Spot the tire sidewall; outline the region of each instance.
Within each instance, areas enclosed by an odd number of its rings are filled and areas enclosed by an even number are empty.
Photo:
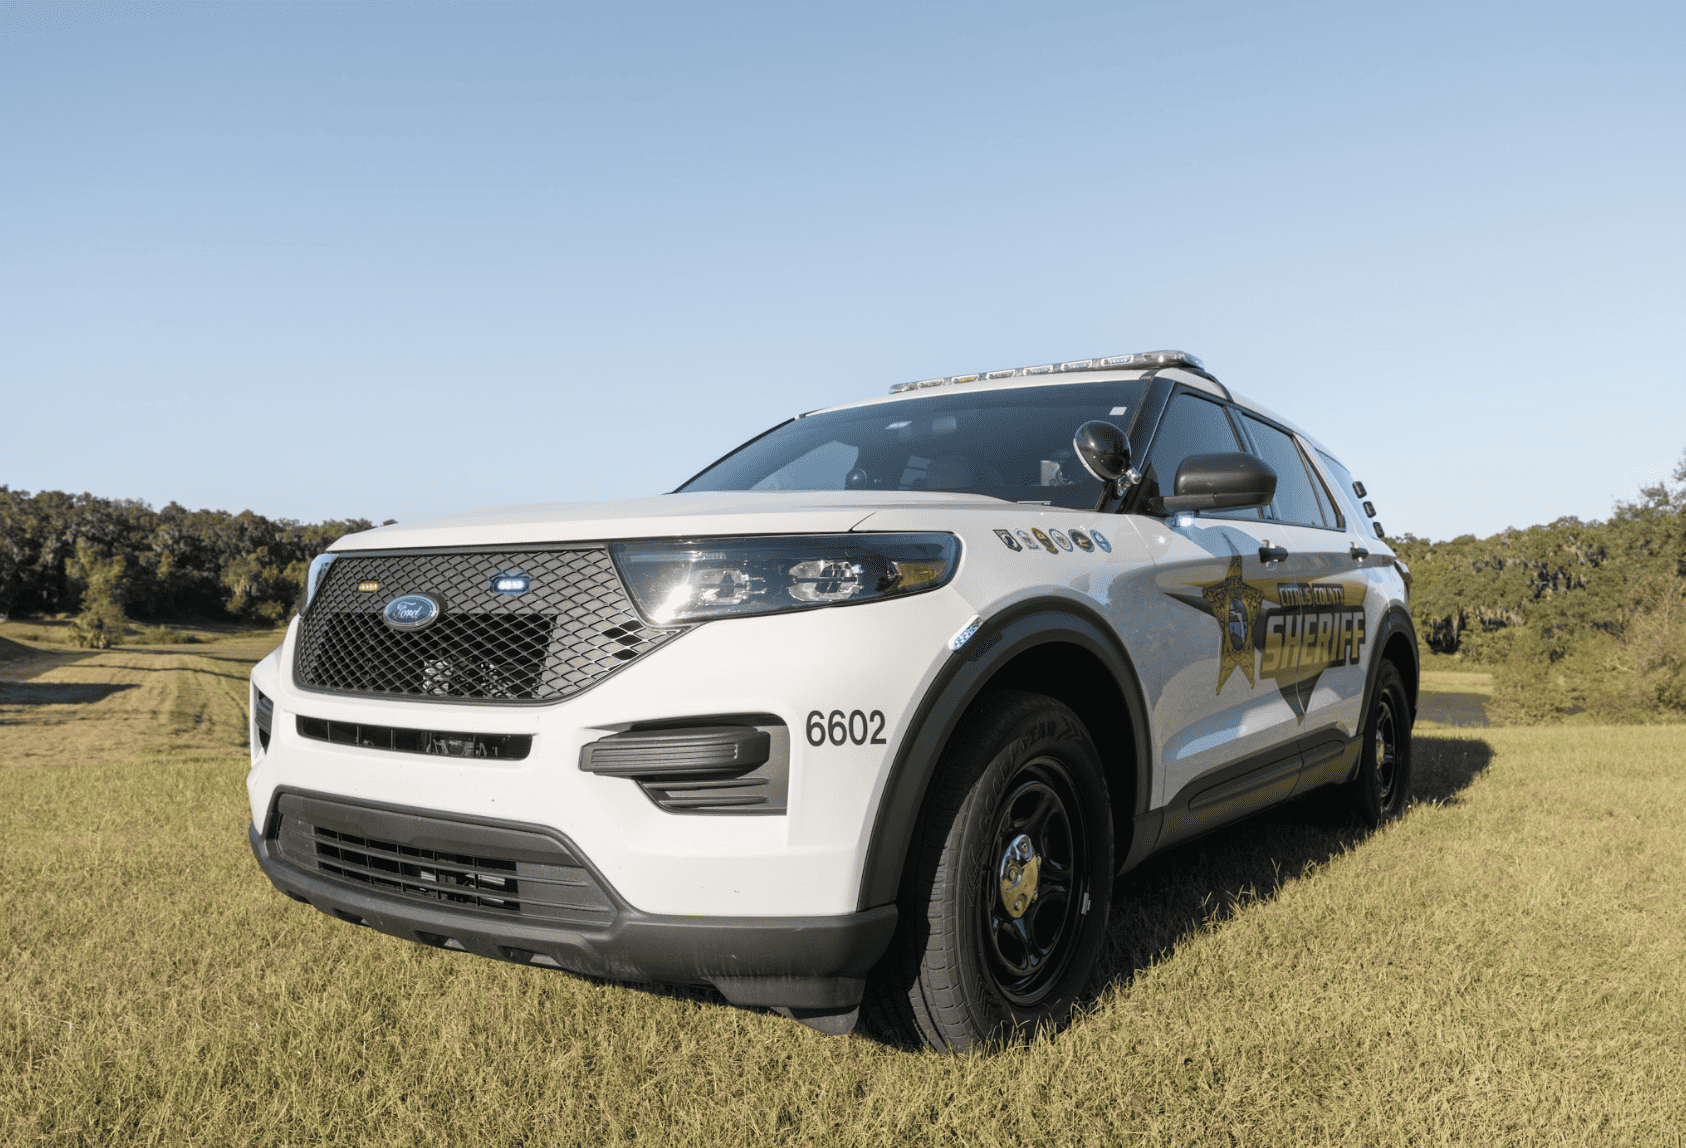
[[[956,940],[965,1000],[970,1004],[974,1029],[998,1040],[1065,1021],[1082,990],[1105,939],[1107,913],[1111,893],[1113,854],[1109,799],[1099,758],[1085,728],[1072,712],[1051,699],[1039,699],[1044,703],[1015,723],[1003,744],[983,765],[951,831],[950,842],[959,835],[959,850],[949,850],[950,872],[944,874],[959,894],[941,905],[945,921],[931,923]],[[991,855],[1001,804],[1027,764],[1047,756],[1063,764],[1076,803],[1071,815],[1082,818],[1083,877],[1073,899],[1089,898],[1087,911],[1079,910],[1072,923],[1079,931],[1050,990],[1034,1006],[1020,1006],[1004,995],[990,970],[982,921],[983,907],[994,893],[991,883],[997,859]]]
[[[1396,819],[1402,814],[1408,801],[1411,778],[1411,724],[1407,696],[1402,678],[1392,662],[1383,659],[1378,670],[1377,679],[1365,717],[1364,735],[1354,797],[1360,814],[1373,825]],[[1375,764],[1379,727],[1384,705],[1391,707],[1395,737],[1395,763],[1393,787],[1384,806],[1381,777]]]

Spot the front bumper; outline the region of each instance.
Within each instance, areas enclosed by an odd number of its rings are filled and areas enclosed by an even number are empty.
[[[825,1011],[850,1009],[859,1003],[866,975],[890,942],[897,921],[894,905],[843,915],[807,917],[706,917],[646,914],[628,904],[567,838],[541,825],[491,822],[308,794],[282,794],[263,829],[249,827],[250,846],[275,888],[330,915],[404,939],[517,963],[554,967],[611,979],[714,986],[733,1004]],[[462,872],[503,864],[511,879],[496,878],[497,898],[463,881]],[[547,888],[573,887],[547,905],[515,900],[540,895]],[[455,861],[464,864],[452,880],[440,876]],[[385,852],[370,865],[364,862],[376,848]],[[481,853],[512,859],[495,862]]]
[[[830,916],[860,910],[860,876],[889,763],[926,688],[950,653],[947,640],[971,615],[972,607],[947,587],[915,598],[847,608],[745,618],[703,625],[566,702],[526,706],[367,697],[302,690],[292,678],[295,636],[253,670],[252,684],[273,702],[268,742],[253,731],[253,768],[246,778],[252,821],[262,827],[283,790],[333,794],[350,801],[389,802],[490,822],[513,818],[550,827],[575,843],[629,904],[648,914],[714,918]],[[783,810],[761,815],[686,812],[665,806],[636,780],[580,768],[583,747],[636,728],[722,722],[768,725],[778,721],[787,790]],[[444,756],[378,749],[305,735],[299,721],[530,739],[525,758]],[[847,739],[814,744],[808,720],[813,711],[859,718]]]

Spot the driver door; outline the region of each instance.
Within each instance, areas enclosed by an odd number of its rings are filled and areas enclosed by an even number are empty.
[[[1317,557],[1286,535],[1285,526],[1257,508],[1135,518],[1155,562],[1155,591],[1145,608],[1149,655],[1141,669],[1150,694],[1157,761],[1155,805],[1175,804],[1193,817],[1192,832],[1289,796],[1297,780],[1303,708],[1296,708],[1299,682],[1281,656],[1287,636],[1276,639],[1277,661],[1266,666],[1267,635],[1282,606],[1283,589],[1316,576]],[[1178,465],[1190,455],[1251,450],[1226,405],[1188,390],[1172,395],[1149,452],[1137,506],[1158,493],[1170,494]]]

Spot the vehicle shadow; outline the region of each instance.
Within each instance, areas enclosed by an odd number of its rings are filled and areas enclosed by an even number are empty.
[[[1137,975],[1172,958],[1186,938],[1222,926],[1254,901],[1266,899],[1344,853],[1360,847],[1375,832],[1331,808],[1326,792],[1311,794],[1166,851],[1119,878],[1115,885],[1107,939],[1081,1000],[1091,1004],[1111,990],[1128,986]],[[1491,747],[1475,736],[1418,735],[1413,738],[1414,762],[1411,795],[1415,803],[1451,804],[1491,762]],[[914,1052],[916,1047],[872,1024],[865,1024],[856,1033],[875,1042]]]
[[[1314,793],[1160,854],[1122,877],[1116,885],[1108,938],[1086,996],[1092,999],[1113,988],[1126,986],[1141,972],[1172,957],[1183,939],[1234,918],[1250,902],[1267,899],[1341,854],[1360,847],[1374,831],[1331,811],[1326,796]],[[1414,762],[1411,795],[1413,803],[1455,804],[1469,784],[1491,763],[1491,747],[1477,737],[1417,734],[1413,739]]]

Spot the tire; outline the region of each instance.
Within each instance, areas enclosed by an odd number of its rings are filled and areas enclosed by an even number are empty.
[[[1391,661],[1381,660],[1365,721],[1359,762],[1354,776],[1338,789],[1345,808],[1373,828],[1401,816],[1407,804],[1412,774],[1411,731],[1412,720],[1408,697],[1399,671]]]
[[[899,899],[901,925],[869,988],[868,1014],[875,1026],[896,1042],[958,1052],[1065,1026],[1105,940],[1113,877],[1113,827],[1108,792],[1098,753],[1083,724],[1067,706],[1045,695],[1003,690],[980,698],[965,717],[937,769],[910,849]]]

